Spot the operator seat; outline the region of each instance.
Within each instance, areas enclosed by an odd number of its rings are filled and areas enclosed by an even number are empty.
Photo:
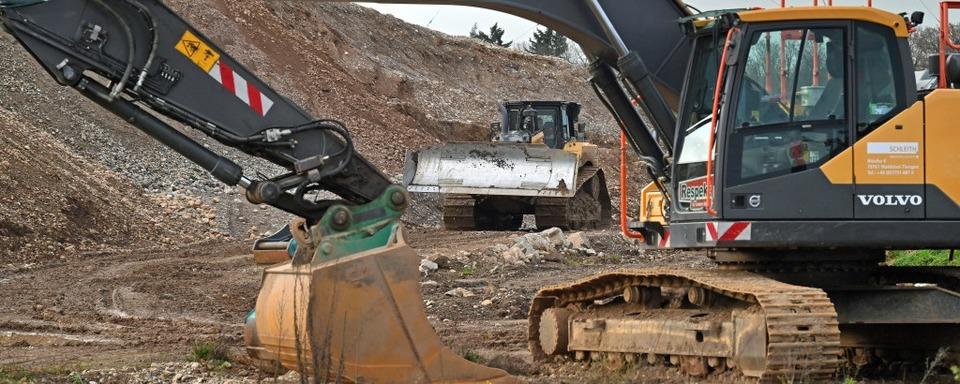
[[[821,96],[813,108],[808,116],[808,120],[826,120],[833,116],[839,119],[843,119],[844,105],[844,50],[842,44],[832,41],[826,43],[826,49],[827,53],[826,62],[827,70],[830,76]]]

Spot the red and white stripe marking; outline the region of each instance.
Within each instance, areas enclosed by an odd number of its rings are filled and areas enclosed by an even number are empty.
[[[706,225],[706,235],[707,241],[742,241],[751,240],[752,224],[751,222],[708,222]]]
[[[224,86],[228,90],[232,92],[241,100],[249,106],[262,117],[265,117],[275,103],[272,100],[234,71],[221,59],[218,63],[213,66],[209,73],[213,78]]]
[[[670,246],[670,233],[669,229],[665,229],[664,232],[663,236],[660,237],[658,244],[658,248],[669,248]]]

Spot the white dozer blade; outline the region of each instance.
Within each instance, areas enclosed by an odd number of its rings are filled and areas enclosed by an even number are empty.
[[[404,183],[410,192],[483,195],[547,197],[573,197],[576,191],[576,180],[578,172],[578,161],[575,154],[551,148],[541,144],[491,143],[464,142],[438,145],[407,153],[404,171]]]

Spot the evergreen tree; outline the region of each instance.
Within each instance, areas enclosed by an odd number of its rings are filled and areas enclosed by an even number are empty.
[[[510,47],[513,41],[504,43],[502,39],[505,30],[499,27],[497,23],[490,27],[489,34],[478,30],[477,24],[475,23],[470,32],[470,37],[503,47]]]
[[[541,55],[560,57],[565,58],[569,48],[567,38],[558,32],[548,28],[544,30],[538,29],[529,41],[524,48],[528,52]]]

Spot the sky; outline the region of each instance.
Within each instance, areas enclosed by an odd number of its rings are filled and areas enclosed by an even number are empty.
[[[475,22],[481,30],[486,30],[495,23],[505,29],[504,41],[527,41],[535,30],[536,24],[521,18],[495,11],[469,7],[438,5],[414,5],[359,3],[384,13],[389,14],[411,23],[423,26],[453,35],[467,35]],[[921,11],[927,13],[926,26],[937,25],[939,0],[874,0],[874,6],[895,13]],[[779,7],[779,0],[687,0],[686,2],[703,11],[728,8],[763,7],[768,8]],[[834,5],[865,5],[867,0],[834,0]],[[787,5],[812,5],[813,0],[787,0]],[[960,21],[960,10],[955,18]],[[819,0],[824,4],[826,0]]]

